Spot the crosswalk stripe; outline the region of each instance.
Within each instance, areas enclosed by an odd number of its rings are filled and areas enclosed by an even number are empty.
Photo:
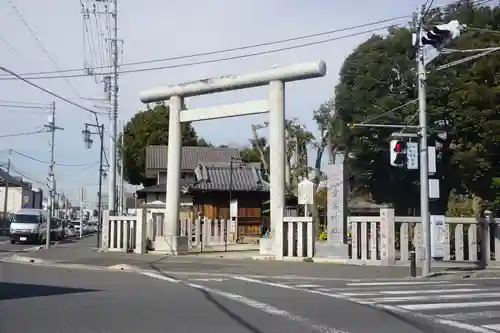
[[[370,298],[371,301],[378,302],[385,302],[383,303],[392,302],[406,302],[410,301],[441,300],[457,299],[466,298],[493,298],[500,297],[500,293],[475,293],[471,294],[462,294],[440,295],[413,296],[393,297],[388,297]]]
[[[347,296],[355,297],[366,296],[389,295],[401,295],[424,294],[438,294],[459,292],[477,292],[481,291],[494,290],[492,289],[484,289],[464,288],[462,289],[444,289],[422,290],[384,290],[376,292],[357,292],[341,293],[342,295]]]
[[[500,331],[500,324],[494,324],[490,325],[483,325],[481,326],[488,329],[497,330],[495,331]]]
[[[369,292],[341,293],[339,294],[346,296],[357,297],[366,296],[389,295],[404,295],[427,294],[460,293],[467,292],[467,293],[480,291],[495,290],[493,289],[481,289],[466,288],[462,289],[440,289],[418,290],[385,290]]]
[[[436,284],[449,284],[452,282],[448,281],[400,281],[398,282],[395,281],[391,282],[358,282],[348,283],[345,285],[350,286],[389,286],[394,285],[392,286],[401,285],[415,285]]]
[[[473,302],[439,303],[434,303],[416,304],[398,305],[398,307],[408,310],[435,310],[439,309],[460,308],[485,307],[490,306],[500,306],[500,301],[486,301],[484,302]]]
[[[483,311],[479,312],[471,312],[459,313],[443,314],[439,314],[435,316],[445,319],[453,320],[458,321],[463,321],[483,319],[493,319],[500,318],[500,311]]]

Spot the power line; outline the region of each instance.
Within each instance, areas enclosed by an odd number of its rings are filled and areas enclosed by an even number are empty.
[[[46,107],[50,104],[46,103],[30,102],[20,101],[4,100],[0,100],[0,103],[18,104],[32,105],[33,106],[37,105],[41,107]],[[4,75],[6,74],[1,74]]]
[[[14,167],[11,162],[11,167],[12,171],[13,171],[22,177],[34,183],[44,186],[47,185],[43,182],[38,180],[33,177],[32,177],[25,172],[15,167]]]
[[[20,133],[16,133],[10,134],[0,135],[0,138],[6,138],[13,137],[26,136],[38,134],[42,133],[46,133],[48,131],[44,130],[37,130],[39,131],[24,132]]]
[[[166,58],[138,61],[120,64],[120,67],[139,65],[178,60],[204,56],[208,56],[268,46],[317,37],[371,26],[413,17],[410,15],[402,15],[400,16],[348,27],[336,29],[315,33],[293,37],[285,39],[276,40],[248,45],[198,53]],[[229,57],[206,62],[199,62],[169,66],[120,71],[120,73],[129,73],[184,67],[203,64],[244,58],[289,50],[328,42],[386,29],[391,26],[385,26],[376,29],[372,29],[359,33],[338,38],[331,38],[311,43],[300,44],[296,46],[281,48],[264,52],[257,52],[246,55],[234,57]],[[85,71],[85,68],[76,68],[74,69],[21,73],[20,76],[68,73]],[[88,76],[88,73],[84,74],[76,74],[64,76],[60,75],[54,76],[45,76],[39,78],[41,79],[55,79],[67,77],[81,77]],[[472,5],[481,6],[494,0],[478,0]],[[447,5],[433,7],[429,6],[429,9],[437,9],[446,7]],[[110,66],[97,66],[93,69],[106,69]],[[95,73],[95,75],[109,75],[113,73]],[[33,80],[38,78],[29,78]]]
[[[37,88],[55,97],[81,109],[85,110],[94,114],[95,120],[97,126],[99,126],[99,120],[97,114],[100,113],[92,110],[86,107],[80,105],[71,101],[66,98],[52,92],[33,83],[28,81],[17,74],[9,70],[4,67],[0,67],[0,69]],[[44,52],[49,58],[58,71],[61,71],[57,63],[48,51],[44,44],[38,37],[34,31],[31,28],[20,11],[17,7],[12,0],[7,0],[11,5],[17,14],[31,34],[36,40]],[[71,83],[68,78],[63,75],[62,76],[78,98],[82,100],[82,97]]]
[[[0,36],[0,41],[1,41],[6,45],[12,50],[20,56],[24,58],[24,55],[11,44],[9,43],[7,39],[6,39],[2,36]]]
[[[467,26],[466,30],[482,32],[496,34],[496,35],[500,35],[500,31],[498,30],[485,29],[481,28],[476,28]]]
[[[48,108],[48,106],[41,106],[25,105],[7,104],[0,104],[0,107],[16,108],[29,109],[39,109],[43,110]]]
[[[14,10],[27,29],[35,40],[36,40],[39,46],[50,60],[54,66],[57,70],[60,70],[60,68],[55,60],[47,49],[47,48],[28,23],[21,12],[12,0],[7,0]],[[66,77],[65,79],[66,83],[67,83],[79,99],[81,97],[77,90],[76,89]]]
[[[394,21],[411,17],[411,15],[403,15],[405,16],[400,16],[353,26],[304,35],[288,38],[253,44],[248,45],[198,53],[189,54],[180,56],[157,59],[138,61],[120,64],[120,67],[155,63],[179,60],[197,57],[216,55],[226,53],[245,50],[296,41],[342,32],[348,31]],[[25,73],[19,74],[23,76],[28,75],[36,75],[61,73],[80,72],[86,70],[81,68],[76,69],[71,69],[60,71],[50,71]],[[109,68],[109,66],[96,66],[95,69]]]
[[[96,164],[99,161],[95,161],[91,163],[81,164],[64,164],[54,163],[54,165],[61,167],[88,167]],[[45,164],[51,164],[51,162],[42,160],[28,155],[23,153],[16,150],[12,150],[12,152],[16,153],[16,154],[24,157],[37,162]]]
[[[64,173],[60,176],[61,178],[72,177],[82,173],[88,170],[91,170],[95,165],[99,163],[99,161],[96,162],[88,165],[84,167],[83,168],[73,172],[68,173]]]
[[[274,49],[265,51],[261,51],[239,55],[208,60],[172,65],[124,70],[119,71],[120,74],[143,72],[160,70],[178,68],[189,67],[198,65],[215,63],[252,57],[270,54],[317,45],[339,40],[345,39],[387,29],[394,25],[388,25],[390,26],[385,26],[350,34],[302,44]],[[56,79],[76,77],[84,77],[88,74],[75,74],[71,75],[67,75],[63,76],[59,75],[47,76],[39,76],[27,77],[26,79],[32,80],[47,79]],[[95,73],[95,75],[111,75],[114,73]],[[12,78],[0,78],[0,80],[15,80]]]
[[[0,66],[0,70],[1,70],[32,86],[56,98],[74,106],[78,108],[94,114],[95,115],[97,120],[97,114],[105,114],[102,112],[98,112],[86,107],[72,101],[67,98],[60,95],[40,86],[34,83],[14,72],[2,66]]]

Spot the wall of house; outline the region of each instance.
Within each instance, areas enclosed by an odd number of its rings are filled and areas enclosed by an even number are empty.
[[[238,216],[239,234],[243,236],[260,236],[261,228],[261,208],[262,202],[269,199],[269,193],[251,192],[245,193],[233,193],[232,198],[238,200]],[[193,193],[194,199],[194,209],[196,213],[201,212],[205,216],[211,219],[220,218],[229,218],[229,196],[227,192],[203,192],[197,193]]]
[[[162,203],[166,203],[166,193],[147,193],[146,195],[146,199],[145,204],[151,203],[155,201],[161,201]],[[181,196],[180,200],[181,204],[186,203],[192,203],[193,201],[192,197],[187,195],[181,195]]]
[[[35,204],[35,192],[28,188],[18,187],[9,187],[7,195],[7,212],[12,213],[22,208],[24,203],[26,203],[27,208],[39,208],[34,206]],[[5,187],[0,187],[0,211],[3,213],[4,209]],[[28,200],[24,200],[25,197]]]
[[[181,179],[184,179],[190,181],[196,181],[196,177],[194,171],[192,172],[182,172],[181,175]],[[167,172],[159,172],[157,176],[157,185],[161,184],[165,184],[167,180]]]

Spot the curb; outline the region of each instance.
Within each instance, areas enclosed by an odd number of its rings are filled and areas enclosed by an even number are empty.
[[[122,265],[104,266],[100,266],[79,264],[63,263],[59,263],[36,258],[22,256],[16,255],[6,258],[0,258],[0,262],[20,264],[40,266],[43,267],[54,267],[58,268],[79,269],[89,270],[108,271],[112,271],[133,272],[138,273],[144,271],[139,268],[131,265],[124,264]]]
[[[109,266],[100,266],[79,264],[63,263],[59,263],[36,258],[14,255],[8,258],[4,258],[0,257],[0,262],[29,265],[44,267],[48,267],[74,269],[115,272],[131,273],[142,274],[150,272],[155,273],[155,270],[150,270],[127,264],[120,264]],[[302,280],[307,279],[317,280],[340,281],[360,282],[363,281],[397,281],[420,280],[428,277],[404,278],[356,278],[352,277],[340,278],[324,278],[297,276],[287,276],[287,278]],[[241,274],[224,274],[200,272],[166,271],[161,272],[167,272],[170,274],[193,275],[212,275],[222,277],[241,276]],[[500,279],[500,276],[494,277],[482,277],[472,276],[466,280],[481,280]],[[270,278],[274,279],[278,278],[282,278],[282,276],[266,276],[251,274],[244,276],[255,278]],[[429,274],[438,278],[444,276],[438,274],[439,272]],[[446,281],[450,279],[442,279]]]
[[[16,262],[27,263],[41,264],[50,263],[42,259],[24,256],[16,255],[12,255],[9,259],[12,261]]]

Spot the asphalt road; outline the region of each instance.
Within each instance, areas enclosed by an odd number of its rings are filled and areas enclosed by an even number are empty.
[[[400,280],[346,281],[312,278],[251,278],[243,276],[230,278],[223,278],[206,275],[190,276],[174,273],[171,277],[185,281],[189,283],[200,284],[209,288],[220,288],[231,291],[241,290],[242,294],[254,295],[264,288],[269,298],[275,297],[275,289],[279,289],[286,293],[294,292],[303,294],[304,300],[308,297],[340,299],[377,309],[384,313],[390,313],[405,320],[419,319],[428,324],[433,323],[441,327],[445,326],[455,332],[465,331],[482,333],[495,332],[500,332],[500,279],[462,280],[424,280],[404,281]],[[423,332],[431,332],[430,327],[417,321],[414,327],[420,327]],[[352,307],[345,302],[345,311],[352,311]],[[389,321],[387,328],[392,329],[393,322]],[[349,312],[342,315],[349,317]],[[362,322],[366,323],[364,316]]]
[[[367,305],[363,305],[324,293],[315,293],[306,288],[304,280],[284,288],[284,281],[256,281],[235,278],[214,280],[209,277],[170,277],[152,271],[141,274],[121,272],[60,268],[15,264],[0,263],[0,294],[1,310],[0,331],[12,333],[95,332],[121,332],[222,333],[306,333],[310,332],[331,333],[408,333],[439,332],[460,333],[467,332],[459,328],[437,324],[428,319],[395,313]],[[339,282],[332,282],[339,288]],[[343,288],[353,288],[345,284]]]
[[[9,238],[5,236],[0,236],[0,256],[2,253],[15,252],[26,251],[41,247],[39,246],[41,245],[29,244],[10,244]]]

